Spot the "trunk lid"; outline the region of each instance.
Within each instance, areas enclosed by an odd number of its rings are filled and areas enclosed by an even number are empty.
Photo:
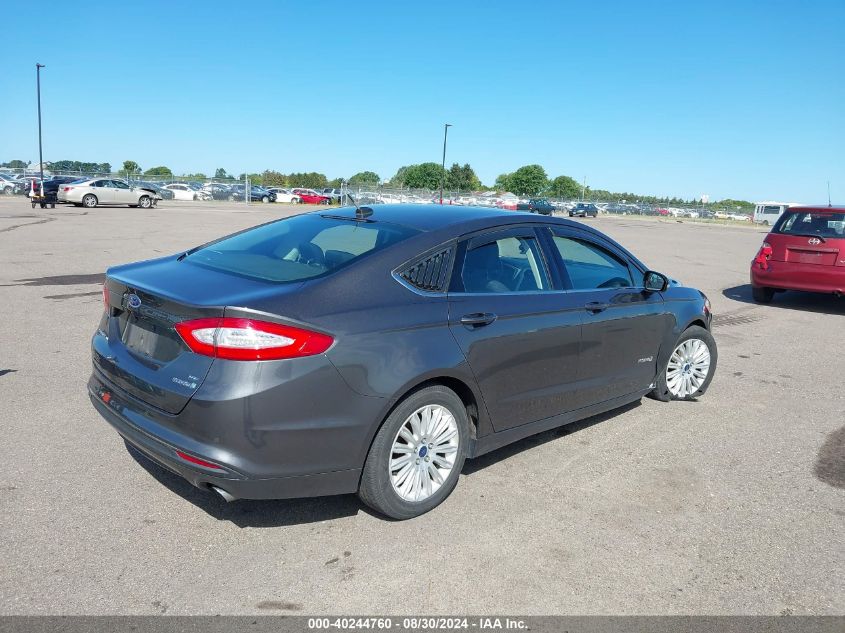
[[[842,249],[844,240],[839,239],[805,235],[791,235],[771,233],[766,239],[772,248],[771,260],[791,263],[827,266],[845,265],[845,262],[839,262],[839,254]]]
[[[111,382],[145,403],[172,414],[179,413],[201,386],[215,358],[194,353],[185,344],[173,326],[178,322],[193,319],[223,316],[226,306],[250,306],[272,292],[279,293],[279,285],[258,282],[190,265],[176,257],[112,268],[107,272],[106,285],[109,307],[104,324],[100,328],[107,336],[94,336],[93,359],[95,367]]]

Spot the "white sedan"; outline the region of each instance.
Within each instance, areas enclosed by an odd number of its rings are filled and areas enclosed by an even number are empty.
[[[94,178],[96,179],[81,179],[60,185],[57,192],[57,201],[93,208],[100,204],[117,205],[127,205],[135,207],[149,208],[155,205],[161,198],[154,190],[131,186],[122,180],[114,179]]]
[[[185,183],[173,183],[161,187],[170,191],[174,194],[174,199],[179,200],[196,200],[200,197],[197,191]]]
[[[276,194],[276,202],[283,203],[291,203],[295,204],[301,201],[299,197],[291,192],[289,189],[286,189],[277,187],[273,187],[268,190]]]

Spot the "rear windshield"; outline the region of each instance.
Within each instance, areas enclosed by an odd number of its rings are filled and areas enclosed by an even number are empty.
[[[786,211],[773,229],[774,233],[812,237],[817,236],[827,238],[845,238],[845,212],[791,211]]]
[[[364,256],[401,241],[420,232],[414,229],[397,225],[372,222],[359,222],[310,214],[306,214],[259,226],[200,248],[187,256],[184,261],[207,268],[270,282],[292,282],[301,281],[327,274]]]

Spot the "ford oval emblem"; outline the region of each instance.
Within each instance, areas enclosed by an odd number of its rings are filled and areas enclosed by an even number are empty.
[[[128,296],[127,300],[127,304],[129,308],[134,310],[139,309],[142,303],[140,297],[133,293]]]

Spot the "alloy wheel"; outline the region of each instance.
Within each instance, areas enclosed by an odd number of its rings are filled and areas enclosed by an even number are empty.
[[[678,398],[685,398],[691,396],[700,389],[706,380],[709,373],[711,358],[708,346],[699,339],[692,338],[681,342],[674,350],[669,360],[666,372],[666,384],[671,394]]]
[[[460,437],[457,422],[453,414],[443,405],[427,405],[420,408],[408,417],[400,428],[393,442],[388,466],[389,476],[393,489],[404,501],[420,502],[429,498],[446,482],[453,470],[458,453]]]

